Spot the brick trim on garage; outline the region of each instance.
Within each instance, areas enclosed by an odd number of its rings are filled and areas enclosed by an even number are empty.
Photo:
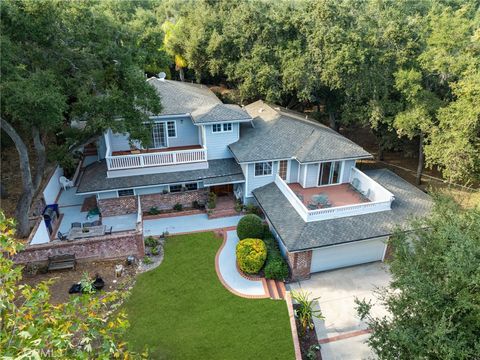
[[[287,260],[290,267],[292,280],[296,281],[299,280],[308,279],[310,276],[310,272],[312,256],[312,250],[307,250],[309,251],[297,252],[292,253],[287,251]]]

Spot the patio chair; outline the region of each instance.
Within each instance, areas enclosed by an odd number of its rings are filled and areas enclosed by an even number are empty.
[[[111,235],[112,233],[112,227],[113,229],[112,225],[108,230],[105,231],[105,235]]]
[[[314,203],[310,203],[307,205],[307,209],[310,210],[314,210],[318,209],[318,205]]]
[[[60,183],[64,190],[65,192],[68,187],[74,187],[74,182],[68,179],[64,176],[61,176],[59,179],[59,183]]]
[[[94,221],[92,222],[92,226],[98,226],[102,225],[102,222],[99,220]]]
[[[75,222],[71,223],[71,228],[81,228],[82,226],[80,222]]]
[[[92,227],[92,223],[90,222],[86,222],[84,223],[83,224],[83,228],[85,228]]]
[[[59,231],[58,230],[57,236],[59,240],[63,241],[67,240],[67,235],[64,234]]]

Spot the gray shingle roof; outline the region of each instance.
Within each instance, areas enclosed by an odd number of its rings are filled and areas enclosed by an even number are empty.
[[[389,170],[382,169],[366,171],[365,173],[395,195],[391,210],[382,212],[306,223],[296,211],[274,183],[266,185],[253,191],[254,196],[262,208],[289,251],[297,251],[321,247],[356,241],[370,238],[390,235],[395,226],[399,225],[406,226],[412,216],[424,216],[430,211],[432,204],[431,197]]]
[[[293,113],[287,113],[266,104],[260,100],[245,107],[248,113],[254,118],[253,127],[248,124],[241,125],[241,135],[239,141],[229,146],[235,157],[241,163],[268,160],[295,158],[302,163],[351,158],[363,158],[372,157],[369,153],[359,146],[331,129],[317,122],[307,120]]]
[[[251,121],[252,119],[249,114],[238,105],[228,104],[217,104],[211,109],[207,113],[203,113],[197,117],[197,112],[193,112],[192,115],[195,123],[199,124],[226,121]]]
[[[160,80],[154,77],[147,80],[157,91],[161,98],[163,108],[161,113],[162,115],[183,114],[191,114],[194,122],[199,124],[206,123],[230,121],[250,121],[252,117],[238,105],[228,104],[223,104],[218,98],[207,86],[198,84],[169,80]]]
[[[104,160],[86,167],[77,189],[77,193],[83,193],[140,187],[186,182],[201,181],[213,183],[217,179],[221,179],[223,184],[228,179],[234,179],[231,181],[238,181],[245,180],[241,169],[234,159],[228,159],[208,160],[209,167],[206,169],[181,171],[174,172],[129,176],[114,178],[107,178],[107,168]]]

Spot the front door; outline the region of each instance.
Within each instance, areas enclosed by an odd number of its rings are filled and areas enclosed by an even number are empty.
[[[156,148],[164,148],[168,146],[167,141],[165,123],[161,122],[160,123],[156,123],[152,125],[152,137],[153,147]]]

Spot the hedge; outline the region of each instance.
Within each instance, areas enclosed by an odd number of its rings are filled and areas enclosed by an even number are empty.
[[[242,218],[239,222],[237,226],[237,234],[240,240],[248,238],[260,239],[263,238],[264,232],[264,228],[262,220],[259,216],[252,214],[248,214]]]
[[[289,275],[289,268],[279,249],[277,241],[269,231],[265,233],[264,242],[267,247],[267,257],[264,271],[266,279],[285,280]]]
[[[265,262],[267,255],[267,248],[264,242],[260,239],[248,238],[240,241],[239,242],[236,247],[236,256],[238,265],[243,272],[250,274],[254,274],[258,273],[263,266]]]

